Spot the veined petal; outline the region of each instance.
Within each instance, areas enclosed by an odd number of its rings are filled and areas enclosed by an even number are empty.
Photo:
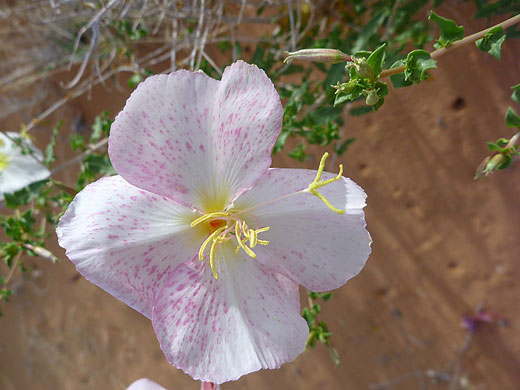
[[[216,256],[219,279],[215,279],[207,262],[195,262],[180,265],[176,270],[170,286],[162,291],[153,309],[152,321],[163,351],[170,363],[181,369],[197,380],[208,381],[218,384],[236,379],[245,374],[264,368],[277,368],[283,363],[292,360],[303,351],[308,334],[308,326],[300,314],[298,285],[283,276],[267,269],[253,259],[234,254],[234,246],[228,242],[218,247]]]
[[[150,318],[155,295],[169,279],[177,265],[190,260],[195,256],[200,245],[200,237],[195,230],[190,228],[190,222],[194,217],[194,211],[176,203],[170,199],[158,196],[133,186],[118,175],[101,179],[89,185],[77,195],[60,221],[57,233],[60,246],[66,249],[67,256],[76,266],[78,271],[89,280],[143,314]]]
[[[328,291],[339,287],[361,271],[370,253],[371,238],[365,228],[366,224],[363,211],[366,196],[363,190],[350,179],[344,178],[338,181],[327,185],[319,190],[335,207],[346,210],[346,214],[340,215],[332,211],[317,197],[308,193],[303,193],[251,210],[261,226],[270,226],[270,230],[263,232],[261,238],[269,241],[269,245],[255,247],[256,259],[268,267],[285,275],[294,281],[314,291]],[[252,188],[237,199],[234,203],[236,209],[243,210],[279,197],[307,188],[316,176],[316,171],[292,169],[270,169]],[[329,173],[324,173],[321,179],[326,180],[335,176]]]
[[[149,379],[145,378],[141,378],[132,383],[126,390],[166,390],[165,388]]]
[[[239,61],[227,68],[220,81],[212,79],[200,72],[178,71],[168,75],[152,76],[139,85],[128,100],[124,109],[116,118],[112,126],[109,144],[109,152],[114,169],[131,184],[154,193],[172,198],[181,203],[209,211],[221,210],[235,197],[253,184],[268,168],[271,162],[270,151],[280,131],[283,112],[279,97],[273,85],[264,72],[255,66]]]

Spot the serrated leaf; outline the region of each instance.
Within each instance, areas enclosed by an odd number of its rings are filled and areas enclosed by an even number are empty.
[[[386,43],[384,43],[371,53],[367,59],[367,63],[371,68],[373,72],[374,76],[374,78],[377,78],[381,72],[385,56],[385,49]]]
[[[56,142],[56,138],[58,134],[59,129],[63,124],[63,120],[60,120],[54,128],[51,137],[51,139],[45,150],[45,154],[44,163],[49,168],[50,164],[56,160],[56,155],[55,157],[54,149]]]
[[[515,128],[518,127],[520,128],[520,116],[516,114],[516,112],[510,107],[509,107],[506,113],[505,122],[507,127]]]
[[[512,100],[518,103],[520,103],[520,84],[518,84],[510,88],[513,89],[513,94],[512,92],[511,98]]]
[[[347,93],[338,93],[335,98],[334,105],[335,106],[336,106],[345,102],[349,101],[353,101],[357,99],[362,96],[362,93],[363,89],[356,86],[351,92]]]
[[[394,88],[396,89],[413,85],[413,82],[410,81],[405,79],[405,77],[404,72],[400,72],[400,73],[390,76],[390,80]],[[404,60],[399,60],[393,63],[390,69],[400,67],[406,64]]]
[[[495,143],[491,142],[487,142],[489,152],[490,151],[498,151],[502,149],[502,148]]]
[[[371,107],[364,105],[356,107],[355,107],[349,110],[350,115],[355,116],[360,116],[373,112],[373,109]]]
[[[512,163],[512,159],[511,155],[507,153],[508,154],[502,154],[503,158],[503,162],[496,168],[498,169],[504,169],[508,168],[511,164]]]
[[[334,149],[335,153],[339,156],[341,156],[355,140],[355,138],[350,138],[341,143],[336,143],[338,144],[334,145]],[[367,108],[371,111],[373,110],[369,107],[363,106],[360,107]]]
[[[440,30],[440,36],[438,40],[434,43],[434,47],[437,49],[448,47],[455,41],[460,40],[464,37],[464,26],[459,26],[452,20],[443,17],[437,14],[433,11],[430,12],[429,20],[430,20],[438,25]]]
[[[496,26],[487,32],[484,37],[476,41],[475,43],[478,49],[482,51],[487,52],[494,57],[499,60],[501,59],[501,47],[506,37],[505,33],[501,26]]]
[[[32,183],[26,187],[13,193],[4,193],[5,200],[6,202],[6,206],[10,208],[15,208],[21,206],[26,205],[30,202],[38,197],[44,187],[49,181],[48,180],[45,180]]]
[[[427,69],[437,68],[435,60],[431,58],[430,53],[426,51],[421,49],[417,49],[409,53],[406,60],[406,68],[404,72],[406,82],[407,81],[411,81],[415,83],[419,83],[419,82],[428,79]]]

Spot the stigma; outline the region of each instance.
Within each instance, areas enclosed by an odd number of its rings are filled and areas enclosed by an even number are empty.
[[[229,211],[218,211],[205,214],[191,222],[191,228],[200,225],[205,225],[208,230],[208,236],[199,249],[198,255],[200,262],[204,260],[207,248],[209,247],[209,263],[212,271],[215,278],[218,279],[215,262],[215,254],[217,246],[225,242],[232,240],[236,241],[237,246],[235,250],[235,255],[242,249],[249,256],[254,259],[257,256],[253,250],[257,245],[268,245],[269,241],[259,239],[257,234],[268,231],[271,227],[266,227],[254,229],[250,228],[245,220],[241,219],[238,215]]]

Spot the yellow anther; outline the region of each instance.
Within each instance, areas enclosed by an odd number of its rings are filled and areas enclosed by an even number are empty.
[[[341,163],[339,166],[339,171],[338,175],[330,179],[326,180],[321,180],[321,176],[323,172],[325,165],[326,160],[328,157],[328,153],[324,153],[321,159],[318,169],[317,174],[313,182],[309,186],[306,191],[322,200],[328,208],[335,212],[339,214],[344,214],[347,210],[336,208],[321,194],[316,190],[341,179],[343,171],[343,167]]]
[[[216,239],[217,236],[225,230],[226,230],[227,226],[223,226],[216,230],[210,235],[208,237],[201,246],[201,247],[199,251],[199,260],[202,261],[204,257],[204,252],[207,246],[212,240]]]
[[[257,242],[257,233],[255,230],[251,229],[249,230],[250,246],[252,248],[254,248],[256,246]]]
[[[229,215],[229,213],[225,212],[212,212],[214,213],[209,213],[202,216],[198,218],[191,222],[190,226],[193,227],[203,222],[216,217],[228,217]]]
[[[199,250],[199,261],[204,260],[204,254],[209,244],[211,244],[209,251],[209,261],[210,267],[215,278],[219,278],[216,268],[216,263],[215,254],[218,245],[229,240],[234,236],[238,244],[235,253],[238,253],[241,247],[251,258],[256,258],[256,254],[252,250],[257,244],[268,245],[269,241],[258,239],[258,234],[271,229],[267,227],[254,230],[249,228],[246,222],[232,212],[226,211],[216,211],[200,216],[191,222],[191,228],[205,222],[208,223],[208,227],[210,233],[201,246]]]
[[[241,230],[240,223],[237,221],[235,225],[235,232],[236,236],[235,237],[239,245],[250,257],[255,258],[256,258],[256,254],[248,247],[245,245],[241,237],[240,230]]]

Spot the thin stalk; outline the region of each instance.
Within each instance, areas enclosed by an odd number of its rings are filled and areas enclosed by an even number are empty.
[[[463,46],[469,43],[475,42],[477,40],[483,38],[488,31],[499,26],[503,28],[504,30],[520,22],[520,14],[489,28],[483,30],[474,34],[470,35],[459,41],[454,42],[451,46],[445,48],[441,48],[436,50],[431,53],[431,57],[434,59],[438,58],[447,53],[455,49]],[[406,69],[405,65],[395,68],[383,70],[381,73],[380,78],[388,77],[402,72]]]

